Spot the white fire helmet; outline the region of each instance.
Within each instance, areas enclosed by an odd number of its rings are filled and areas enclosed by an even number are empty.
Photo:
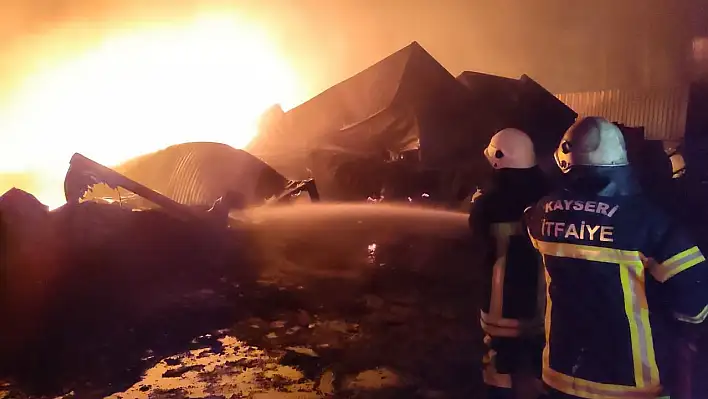
[[[484,154],[491,166],[495,169],[525,169],[530,168],[536,165],[536,160],[533,142],[526,133],[520,130],[512,128],[507,128],[498,132],[492,137],[488,146],[485,150]]]
[[[629,164],[624,137],[618,126],[601,117],[584,117],[575,122],[565,133],[555,154],[555,160],[561,170],[566,174],[574,166],[583,166],[606,167],[624,166]]]

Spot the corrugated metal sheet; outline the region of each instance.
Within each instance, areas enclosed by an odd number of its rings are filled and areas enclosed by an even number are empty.
[[[283,176],[269,166],[247,152],[219,143],[197,142],[174,145],[162,150],[135,158],[114,168],[118,172],[166,196],[179,203],[187,205],[210,205],[217,199],[231,190],[237,191],[244,195],[248,202],[257,203],[267,197],[278,194],[283,190],[287,181]],[[116,194],[111,190],[96,187],[91,197],[112,197]]]
[[[653,140],[660,140],[669,141],[683,138],[686,127],[686,120],[689,91],[688,85],[666,89],[638,90],[611,90],[560,94],[556,96],[581,116],[602,116],[614,122],[619,122],[626,125],[645,128],[645,138]]]

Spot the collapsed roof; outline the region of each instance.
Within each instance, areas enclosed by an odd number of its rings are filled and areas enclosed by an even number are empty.
[[[474,133],[462,128],[458,122],[459,116],[464,110],[469,93],[451,74],[417,43],[413,42],[408,46],[396,52],[356,75],[328,89],[310,100],[280,116],[278,123],[261,133],[248,148],[249,152],[256,154],[273,165],[279,165],[283,159],[298,154],[299,161],[304,162],[314,150],[327,150],[380,155],[385,152],[393,156],[407,149],[421,147],[421,161],[432,166],[437,166],[461,159],[460,143],[469,142]],[[465,135],[465,140],[454,137]]]
[[[488,170],[481,154],[493,133],[505,127],[517,127],[528,131],[541,153],[554,149],[563,132],[574,121],[576,114],[530,78],[511,79],[469,72],[456,78],[417,43],[414,42],[354,76],[334,86],[286,113],[278,106],[270,107],[262,119],[259,133],[247,150],[297,180],[314,177],[326,192],[328,183],[371,188],[377,185],[386,161],[398,159],[405,151],[418,150],[415,156],[419,162],[408,163],[409,167],[446,171],[450,174],[467,173],[465,180],[476,180]],[[279,194],[288,182],[284,177],[256,157],[223,144],[211,143],[185,143],[137,158],[117,167],[116,171],[182,204],[189,205],[208,205],[230,190],[242,191],[251,203]],[[116,191],[97,186],[92,196],[115,198]]]
[[[199,206],[210,205],[230,191],[236,191],[244,195],[247,203],[258,203],[266,199],[280,194],[287,185],[288,180],[261,160],[246,152],[221,143],[201,142],[194,142],[170,146],[162,150],[132,159],[114,168],[115,171],[147,187],[160,193],[181,204]],[[115,200],[122,200],[121,196],[130,194],[110,189],[104,185],[96,185],[90,194],[91,198],[107,198]]]
[[[456,79],[418,43],[414,42],[356,75],[330,88],[303,104],[285,113],[278,109],[269,110],[271,120],[248,148],[249,152],[256,154],[270,164],[294,174],[310,167],[318,183],[327,179],[322,173],[336,174],[337,168],[351,159],[394,159],[406,150],[419,149],[420,165],[424,168],[443,170],[482,171],[485,166],[481,153],[493,133],[505,127],[517,127],[528,131],[543,154],[550,153],[577,115],[549,92],[525,75],[518,80],[469,72],[465,72]]]

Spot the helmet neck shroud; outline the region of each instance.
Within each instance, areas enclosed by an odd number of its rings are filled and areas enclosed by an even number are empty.
[[[593,166],[575,165],[566,174],[561,177],[563,186],[566,190],[589,196],[604,196],[608,197],[637,195],[642,192],[639,182],[631,165],[617,166]]]
[[[527,190],[535,190],[540,188],[536,186],[544,186],[546,182],[546,177],[538,165],[527,168],[521,168],[517,169],[511,168],[493,170],[490,180],[487,182],[486,189],[490,190],[505,191],[510,191],[515,192]]]

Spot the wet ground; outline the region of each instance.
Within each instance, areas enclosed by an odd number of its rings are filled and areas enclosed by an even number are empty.
[[[247,215],[249,227],[228,235],[210,225],[185,224],[156,213],[136,213],[88,204],[57,212],[48,220],[39,216],[4,260],[11,302],[5,302],[4,328],[0,332],[0,364],[6,377],[0,398],[256,398],[482,398],[479,367],[482,349],[477,316],[478,261],[465,235],[465,217],[429,213],[417,214],[402,210],[348,214],[344,208],[330,207],[319,213],[301,207],[290,212]],[[695,392],[708,392],[706,361],[699,355]],[[702,354],[708,346],[705,338],[697,347]]]
[[[5,387],[5,398],[52,398],[62,396],[81,398],[179,398],[183,397],[264,398],[356,397],[361,398],[481,398],[479,382],[480,337],[475,315],[476,304],[473,260],[464,237],[452,238],[444,234],[415,236],[402,227],[362,227],[359,220],[355,238],[342,236],[343,225],[333,228],[315,222],[308,228],[270,220],[245,236],[218,238],[209,227],[186,226],[159,216],[106,212],[105,208],[83,207],[51,222],[62,229],[60,244],[42,246],[55,255],[36,258],[22,270],[43,270],[51,266],[52,289],[39,301],[25,300],[23,307],[36,310],[15,317],[18,331],[37,333],[6,338],[14,350],[4,353],[5,369],[13,382]],[[17,273],[14,281],[32,280],[27,274]],[[390,239],[397,228],[398,239]]]

